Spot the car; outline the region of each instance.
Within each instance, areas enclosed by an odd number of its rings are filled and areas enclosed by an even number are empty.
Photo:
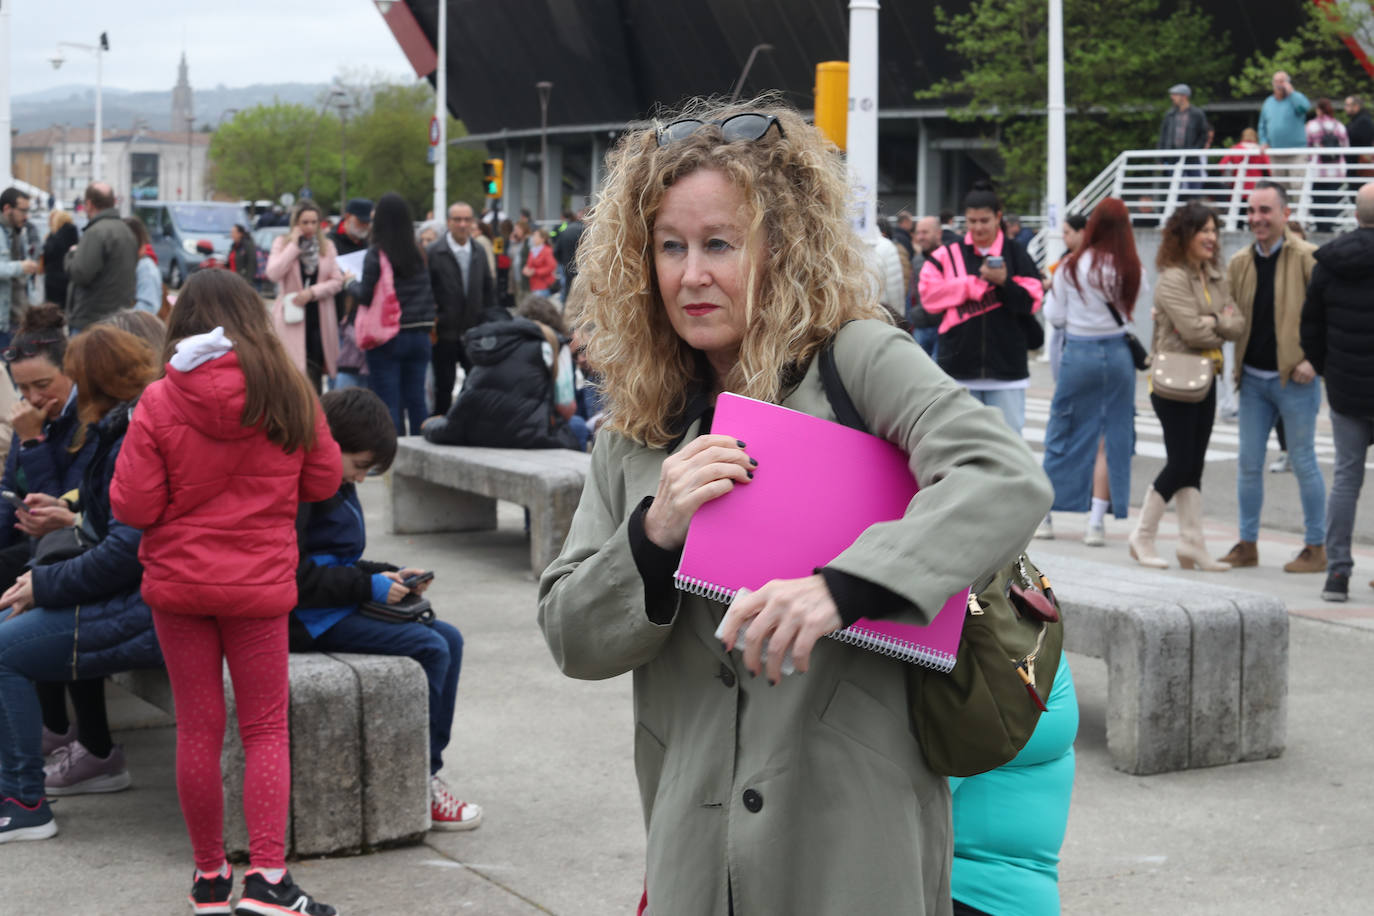
[[[203,267],[216,267],[226,264],[231,243],[231,229],[236,224],[249,225],[248,213],[240,204],[209,201],[147,201],[136,204],[134,212],[145,224],[165,280],[169,287],[179,288],[189,274]]]
[[[265,275],[266,265],[274,240],[290,231],[289,226],[265,226],[252,231],[252,238],[255,246],[257,263],[255,277],[255,285],[260,292],[270,292],[274,286]]]

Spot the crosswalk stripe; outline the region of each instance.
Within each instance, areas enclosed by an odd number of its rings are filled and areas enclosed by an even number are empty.
[[[1136,453],[1143,456],[1164,459],[1163,430],[1157,418],[1152,413],[1138,411],[1135,419]],[[1026,425],[1022,434],[1037,453],[1043,452],[1043,444],[1050,415],[1051,399],[1027,396],[1025,409]],[[1214,427],[1205,458],[1206,462],[1234,461],[1238,459],[1239,431],[1235,425],[1218,422]],[[1315,438],[1314,448],[1320,464],[1334,465],[1335,448],[1332,435],[1319,431]],[[1276,432],[1271,432],[1267,445],[1267,452],[1279,452]],[[1367,469],[1374,469],[1374,460],[1366,464]]]

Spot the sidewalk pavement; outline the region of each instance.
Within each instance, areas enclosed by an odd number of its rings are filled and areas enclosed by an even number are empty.
[[[391,536],[384,531],[385,482],[371,479],[360,489],[372,538],[368,556],[437,570],[430,596],[441,617],[460,626],[467,642],[454,734],[443,774],[460,795],[485,807],[484,826],[468,834],[431,833],[423,845],[358,857],[291,863],[297,882],[349,916],[551,913],[572,916],[632,913],[642,889],[644,834],[632,761],[631,679],[589,682],[567,680],[554,668],[536,623],[535,589],[519,507],[501,505],[499,531],[469,534]],[[1279,594],[1293,609],[1290,654],[1288,750],[1277,760],[1141,778],[1113,771],[1105,747],[1105,665],[1071,655],[1081,708],[1077,781],[1060,871],[1065,914],[1262,914],[1365,911],[1374,892],[1374,869],[1368,868],[1374,788],[1368,671],[1374,624],[1374,549],[1360,547],[1349,605],[1325,605],[1318,597],[1322,576],[1286,576],[1280,568],[1298,538],[1265,529],[1260,540],[1261,568],[1216,574],[1167,570],[1184,591],[1193,577]],[[174,733],[162,714],[111,688],[112,719],[128,754],[135,785],[125,793],[62,799],[54,806],[62,832],[54,840],[0,846],[0,914],[60,911],[73,916],[184,913],[192,865],[174,789]],[[1030,549],[1052,577],[1054,556],[1077,555],[1125,566],[1128,523],[1109,520],[1106,548],[1084,548],[1080,516],[1057,516],[1058,540],[1035,542]],[[1161,549],[1173,546],[1172,514],[1162,528]]]

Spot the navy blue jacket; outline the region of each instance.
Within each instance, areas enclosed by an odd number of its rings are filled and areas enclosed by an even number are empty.
[[[32,569],[34,596],[37,608],[75,608],[77,615],[71,678],[98,677],[124,670],[158,667],[163,663],[150,612],[139,593],[142,571],[137,552],[142,533],[119,522],[111,515],[109,491],[117,459],[129,421],[132,404],[117,405],[89,431],[89,460],[80,488],[83,532],[97,543],[77,557]]]
[[[21,496],[36,492],[58,497],[80,486],[86,466],[95,447],[94,436],[88,436],[81,449],[74,453],[68,450],[81,424],[77,417],[77,401],[74,391],[72,398],[58,418],[44,424],[44,440],[31,448],[23,448],[17,433],[13,438],[0,486]],[[15,527],[15,510],[8,502],[0,501],[0,547],[12,546],[24,536]]]

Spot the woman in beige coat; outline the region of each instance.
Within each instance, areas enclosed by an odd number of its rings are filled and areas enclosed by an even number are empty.
[[[847,223],[847,180],[840,155],[792,109],[758,102],[721,108],[696,102],[680,120],[626,135],[608,158],[607,182],[579,250],[580,281],[591,292],[581,320],[594,328],[587,358],[601,370],[608,417],[593,450],[591,470],[563,551],[540,579],[539,621],[556,662],[568,676],[595,680],[633,672],[636,768],[647,830],[646,899],[649,914],[950,913],[950,800],[946,781],[930,773],[910,723],[905,663],[822,637],[865,615],[925,623],[949,595],[987,577],[1021,550],[1051,502],[1049,485],[1021,439],[936,367],[874,300],[860,241]],[[770,470],[754,463],[744,442],[710,430],[715,397],[729,390],[834,421],[813,356],[832,340],[841,380],[870,429],[905,449],[921,488],[904,519],[873,526],[815,576],[771,582],[727,606],[674,589],[672,580],[692,515],[702,505]],[[790,652],[800,674],[783,677],[780,660]],[[863,474],[865,469],[835,466],[834,474]]]
[[[293,206],[289,232],[275,239],[265,269],[265,276],[276,285],[276,299],[272,307],[273,325],[296,366],[304,372],[316,391],[320,391],[323,377],[335,378],[337,370],[340,317],[337,312],[335,298],[352,276],[342,274],[337,264],[335,248],[323,232],[321,211],[313,200],[303,198]]]
[[[1222,368],[1221,343],[1239,338],[1246,324],[1233,299],[1219,261],[1218,219],[1212,209],[1195,201],[1177,209],[1165,224],[1157,257],[1158,276],[1154,296],[1153,353],[1172,352],[1211,357],[1218,375]],[[1157,554],[1155,543],[1159,523],[1168,502],[1176,497],[1180,538],[1176,553],[1181,566],[1216,571],[1228,570],[1230,565],[1212,560],[1203,539],[1200,485],[1216,407],[1216,377],[1203,401],[1190,403],[1167,399],[1152,390],[1150,399],[1163,431],[1167,462],[1145,495],[1137,525],[1129,539],[1130,554],[1143,566],[1167,569],[1168,563]]]

